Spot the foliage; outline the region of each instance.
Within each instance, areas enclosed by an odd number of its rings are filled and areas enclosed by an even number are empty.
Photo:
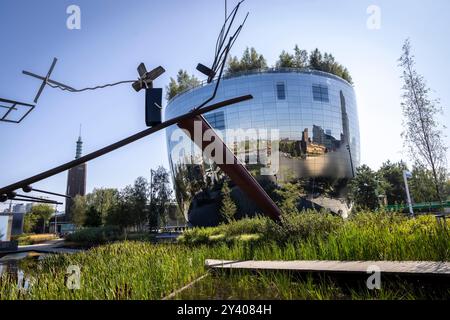
[[[412,174],[412,178],[408,180],[410,192],[413,202],[418,203],[425,202],[429,202],[438,200],[436,193],[434,181],[432,171],[420,165],[413,166]]]
[[[86,219],[86,214],[87,208],[86,197],[84,196],[78,195],[73,199],[73,203],[71,208],[72,220],[75,225],[79,227],[80,227],[84,226]]]
[[[279,59],[276,63],[276,67],[281,68],[299,68],[299,69],[308,67],[308,54],[306,50],[300,50],[297,44],[294,48],[294,54],[290,54],[287,52],[283,50],[279,57]]]
[[[418,261],[450,261],[450,235],[447,229],[438,226],[432,216],[409,218],[401,215],[381,212],[361,212],[346,220],[327,214],[319,215],[311,213],[293,215],[285,218],[286,229],[265,217],[236,221],[213,228],[194,228],[185,232],[185,243],[173,244],[153,244],[141,242],[125,242],[105,245],[87,251],[69,255],[51,255],[40,261],[37,269],[27,271],[28,276],[40,280],[32,282],[30,290],[22,290],[18,287],[16,278],[2,275],[0,281],[0,299],[161,299],[206,273],[205,259],[248,260],[332,260],[355,261],[359,260]],[[270,291],[275,297],[292,298],[297,296],[307,298],[336,297],[340,289],[328,281],[318,285],[311,280],[295,284],[298,280],[287,275],[258,273],[250,278],[235,272],[236,278],[221,278],[235,288],[249,292],[247,285],[256,297],[273,297],[265,292]],[[407,291],[414,286],[405,285],[402,289],[403,282],[395,280],[377,294],[371,293],[364,289],[351,287],[350,298],[372,297],[377,298],[406,298],[416,298],[416,291]],[[81,266],[82,284],[79,290],[69,290],[66,286],[66,269],[71,265]],[[204,245],[187,241],[189,236],[200,231],[211,239]],[[283,236],[277,235],[275,239],[267,230],[283,229]],[[426,296],[435,291],[418,292],[418,297]],[[211,290],[209,294],[214,295],[223,288]],[[260,239],[255,241],[244,241],[247,237]],[[212,282],[208,286],[214,289],[217,282]],[[96,241],[97,237],[90,237],[89,243]],[[439,292],[436,297],[441,298],[446,296]],[[70,237],[80,236],[79,231]],[[250,284],[251,279],[258,282]]]
[[[24,216],[23,230],[25,234],[33,232],[35,229],[38,219],[39,218],[35,215],[30,213],[26,213]]]
[[[103,244],[121,239],[123,239],[123,234],[118,227],[110,226],[104,227],[96,227],[80,229],[73,233],[66,236],[66,240],[70,242],[74,242],[78,244],[91,246]]]
[[[86,214],[86,218],[84,224],[85,227],[98,227],[102,225],[102,219],[101,214],[99,211],[98,212],[94,206],[90,206],[87,211]]]
[[[30,213],[28,213],[28,215],[32,215],[36,218],[37,224],[41,224],[42,226],[41,232],[44,233],[46,224],[47,224],[55,210],[52,206],[45,204],[37,204],[32,206]]]
[[[377,175],[377,174],[366,165],[363,165],[357,168],[355,177],[349,184],[349,194],[350,198],[354,201],[354,205],[357,210],[376,210],[379,206],[379,195],[383,195],[385,185],[381,179]]]
[[[170,178],[169,173],[164,167],[160,166],[156,170],[152,170],[152,178],[150,192],[150,205],[149,216],[148,218],[151,229],[166,224],[168,213],[168,206],[172,197],[172,191],[170,187]]]
[[[281,68],[307,68],[315,70],[327,72],[338,76],[351,83],[353,82],[349,72],[345,67],[336,61],[333,55],[327,52],[323,53],[317,48],[308,55],[308,52],[296,45],[292,54],[283,50],[275,64],[276,67]],[[249,49],[247,46],[240,60],[237,56],[230,57],[227,63],[227,67],[226,74],[232,74],[242,72],[267,68],[267,63],[263,55],[258,53],[253,47]]]
[[[404,82],[402,100],[402,107],[404,119],[404,130],[402,135],[410,154],[416,165],[430,169],[432,173],[434,184],[435,193],[435,198],[443,201],[443,187],[447,178],[446,167],[446,152],[447,148],[445,144],[442,129],[437,117],[442,110],[438,100],[432,100],[429,96],[431,90],[427,87],[425,79],[415,69],[415,59],[411,52],[411,44],[407,38],[402,48],[403,52],[399,60],[402,71],[402,78]]]
[[[107,219],[107,216],[112,209],[116,204],[118,196],[118,190],[111,188],[94,188],[93,191],[85,196],[76,196],[73,201],[73,204],[71,209],[73,222],[79,227],[85,226],[92,227],[99,226],[105,223]]]
[[[112,226],[118,226],[121,230],[126,231],[126,229],[134,225],[135,221],[134,214],[134,209],[131,201],[133,192],[133,188],[131,186],[127,186],[119,192],[117,200],[115,206],[111,208],[106,219],[106,224]]]
[[[170,82],[168,86],[166,86],[166,99],[169,100],[176,96],[178,94],[187,90],[199,86],[200,82],[194,75],[190,75],[184,70],[179,70],[177,76],[176,80],[170,77]]]
[[[263,69],[267,68],[267,63],[263,55],[258,53],[255,48],[249,48],[247,47],[244,52],[240,60],[237,56],[230,57],[227,64],[227,68],[226,73],[229,74],[237,73],[245,71]]]
[[[398,204],[405,203],[406,192],[405,189],[403,177],[403,171],[408,169],[405,163],[401,161],[397,163],[393,163],[389,161],[383,163],[377,174],[379,178],[384,180],[385,186],[384,190],[385,194],[388,204]]]
[[[279,187],[275,192],[276,196],[275,200],[280,209],[284,213],[293,213],[298,212],[298,202],[300,198],[300,194],[302,193],[303,189],[299,183],[293,182],[295,183],[286,183]]]
[[[228,223],[233,220],[237,211],[237,209],[236,205],[231,196],[231,191],[228,185],[228,183],[226,180],[223,184],[221,191],[221,205],[220,212],[221,218],[223,221]]]
[[[325,52],[323,55],[317,48],[311,52],[309,62],[309,67],[312,69],[326,72],[334,74],[344,79],[350,83],[353,83],[352,79],[347,69],[336,61],[333,55]]]

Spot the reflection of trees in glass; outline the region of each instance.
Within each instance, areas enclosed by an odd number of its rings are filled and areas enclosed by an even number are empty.
[[[290,140],[284,139],[286,140],[281,140],[279,143],[279,148],[280,152],[288,154],[292,157],[295,158],[304,156],[304,153],[302,149],[302,145],[301,141]]]
[[[344,178],[320,177],[312,177],[308,178],[299,178],[298,181],[304,188],[305,195],[310,195],[315,196],[320,195],[325,196],[331,198],[342,198],[343,196],[342,192],[346,187],[348,183],[348,179]]]

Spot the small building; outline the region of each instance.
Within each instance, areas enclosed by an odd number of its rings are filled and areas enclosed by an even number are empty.
[[[10,241],[11,237],[11,232],[13,219],[13,215],[10,213],[0,213],[0,242],[3,242]]]

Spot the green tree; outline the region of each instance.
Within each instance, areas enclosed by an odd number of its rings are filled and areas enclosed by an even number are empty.
[[[35,229],[37,222],[38,219],[36,215],[30,213],[26,213],[24,217],[24,221],[23,228],[24,233],[31,233]]]
[[[102,217],[100,212],[96,210],[97,209],[93,206],[89,206],[86,212],[86,215],[84,225],[86,227],[98,227],[102,225]]]
[[[166,224],[167,220],[169,206],[172,195],[172,191],[170,187],[170,178],[169,173],[164,167],[160,166],[156,170],[152,170],[152,175],[150,191],[150,204],[149,217],[148,217],[150,229],[152,229],[160,226]]]
[[[294,53],[290,54],[284,50],[282,52],[279,57],[278,61],[276,63],[276,67],[283,68],[299,68],[299,69],[308,67],[308,54],[306,50],[304,50],[300,49],[297,44],[294,48]]]
[[[221,191],[221,207],[220,209],[221,219],[227,223],[233,220],[235,215],[237,211],[237,207],[231,196],[231,191],[227,182],[225,181],[223,184]]]
[[[231,74],[240,72],[267,68],[267,63],[263,55],[258,53],[253,47],[249,49],[247,46],[240,60],[236,57],[230,57],[227,64],[228,64],[226,73]]]
[[[29,214],[34,215],[42,224],[42,233],[45,233],[45,227],[52,215],[55,211],[55,209],[49,205],[45,204],[36,204],[38,205],[33,205]]]
[[[309,68],[334,74],[342,78],[350,83],[353,83],[352,79],[348,71],[344,66],[337,62],[332,54],[326,53],[322,54],[319,49],[315,48],[317,49],[313,50],[309,56]]]
[[[297,213],[298,211],[298,203],[300,198],[300,194],[301,194],[303,190],[300,184],[295,182],[291,182],[289,183],[285,183],[278,188],[275,192],[276,196],[276,200],[275,200],[279,207],[282,212],[286,214]]]
[[[408,182],[413,203],[429,202],[437,200],[435,186],[432,172],[424,166],[417,165],[413,167],[412,174],[412,178]]]
[[[430,170],[432,174],[435,192],[434,200],[443,200],[443,189],[447,178],[446,161],[446,153],[447,147],[445,144],[441,125],[438,120],[438,116],[442,111],[439,101],[430,98],[430,89],[428,88],[424,79],[415,69],[415,59],[411,52],[411,46],[408,38],[402,47],[403,53],[399,60],[402,71],[402,78],[404,82],[402,100],[401,104],[404,118],[404,130],[402,135],[410,154],[416,165]]]
[[[133,218],[134,224],[141,232],[146,225],[147,225],[147,221],[148,211],[147,212],[149,201],[149,184],[147,180],[143,177],[138,177],[135,181],[132,189],[131,200],[131,206],[133,210]]]
[[[101,218],[102,224],[106,223],[106,217],[111,208],[115,206],[118,197],[118,193],[117,189],[111,188],[95,188],[92,193],[87,195],[87,205],[94,207],[96,211],[97,211]]]
[[[294,63],[294,67],[297,68],[307,68],[308,66],[308,55],[307,51],[299,48],[297,44],[294,48],[294,57],[293,55]]]
[[[166,99],[169,100],[176,96],[178,94],[186,90],[199,86],[200,82],[194,75],[190,75],[184,70],[179,70],[176,79],[170,78],[169,86],[166,86]]]
[[[113,207],[111,207],[106,218],[106,223],[109,225],[118,226],[122,231],[126,233],[127,229],[135,224],[135,220],[133,212],[134,210],[132,201],[133,187],[131,186],[127,186],[118,193],[117,201]]]
[[[403,177],[403,171],[408,169],[405,163],[401,161],[396,163],[388,161],[383,163],[380,169],[378,170],[377,175],[381,178],[386,182],[385,189],[385,193],[387,200],[388,204],[398,204],[405,203],[406,194]]]
[[[378,196],[384,193],[383,187],[383,183],[377,176],[377,174],[366,165],[363,165],[356,169],[356,175],[354,179],[350,182],[349,187],[350,190],[349,195],[354,204],[356,210],[376,210],[379,206],[379,200]]]
[[[309,67],[316,70],[322,70],[322,65],[323,63],[322,59],[322,54],[317,47],[315,50],[313,50],[309,56]]]
[[[295,64],[293,55],[290,54],[283,50],[279,57],[278,61],[276,63],[276,67],[281,68],[295,68]]]

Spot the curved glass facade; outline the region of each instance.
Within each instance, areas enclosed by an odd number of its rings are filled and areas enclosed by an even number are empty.
[[[238,75],[223,79],[215,99],[212,103],[251,93],[254,99],[223,108],[204,115],[212,127],[225,134],[226,129],[241,129],[243,134],[247,129],[264,130],[279,130],[276,144],[267,141],[265,147],[269,154],[275,154],[271,148],[278,148],[277,168],[273,169],[269,175],[261,176],[261,167],[270,166],[257,155],[254,162],[249,161],[252,147],[247,143],[244,149],[246,155],[238,154],[246,163],[248,168],[261,182],[269,180],[275,183],[294,181],[300,182],[303,188],[300,195],[299,207],[308,208],[325,208],[345,216],[349,208],[346,198],[346,186],[354,168],[359,165],[360,144],[357,109],[353,87],[343,79],[330,74],[316,71],[273,69]],[[220,170],[212,162],[202,158],[189,140],[181,138],[175,125],[167,129],[167,138],[169,157],[177,200],[187,220],[194,225],[213,225],[218,223],[218,213],[220,206],[220,188],[223,176]],[[200,104],[212,94],[214,84],[207,84],[180,94],[170,101],[165,109],[165,120],[187,112]],[[233,197],[238,205],[240,215],[250,215],[258,210],[235,186],[231,185]],[[232,143],[225,139],[227,146],[239,154],[236,141]],[[183,152],[179,152],[182,139],[185,146]]]

